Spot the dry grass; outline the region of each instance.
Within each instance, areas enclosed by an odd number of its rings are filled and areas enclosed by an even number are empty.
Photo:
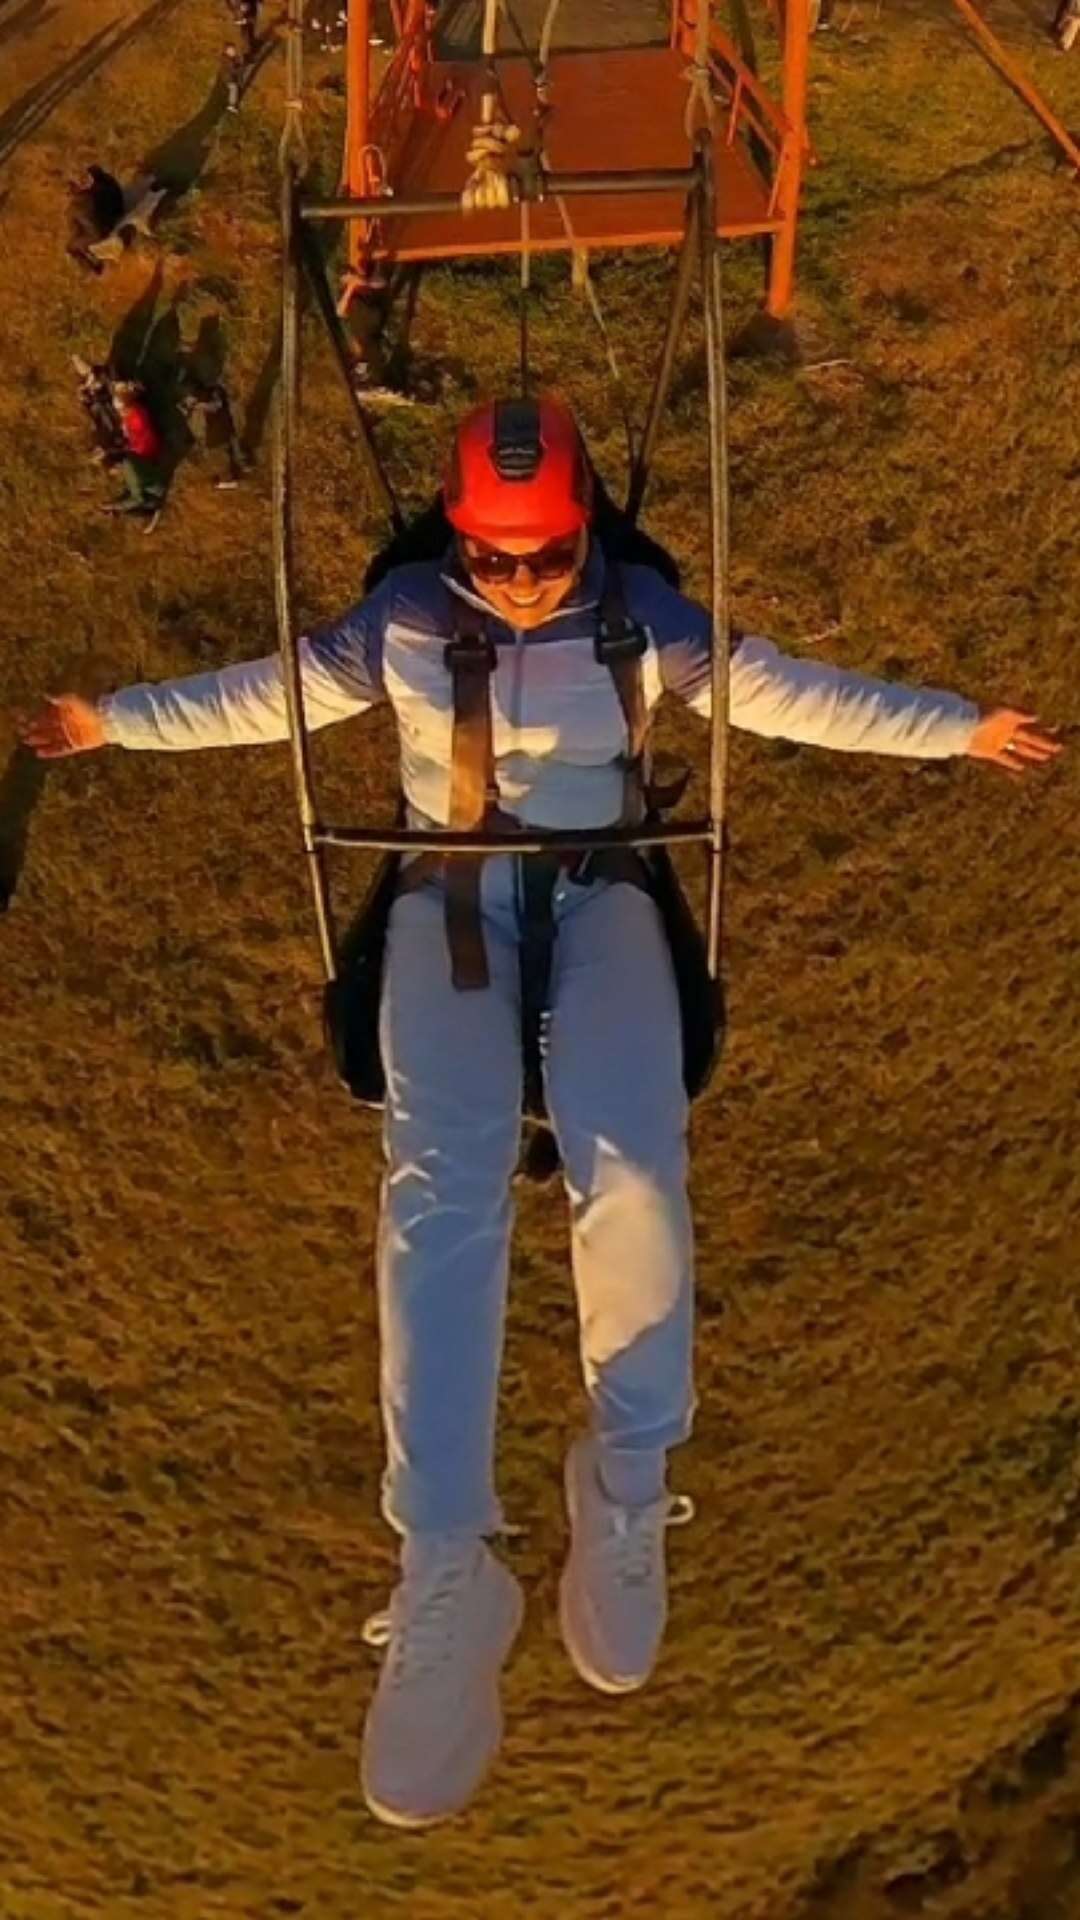
[[[547,1198],[522,1197],[506,1378],[501,1472],[531,1612],[509,1680],[506,1756],[469,1818],[430,1838],[401,1839],[365,1818],[354,1777],[358,1720],[369,1683],[358,1629],[392,1573],[391,1543],[375,1515],[379,1455],[370,1254],[378,1133],[335,1092],[316,1028],[316,971],[285,754],[99,757],[49,774],[2,944],[0,1405],[3,1409],[0,1886],[2,1920],[503,1919],[504,1915],[859,1920],[913,1912],[964,1920],[1071,1920],[1080,1910],[1076,1085],[1079,1073],[1075,761],[1019,792],[973,767],[925,770],[738,743],[729,960],[733,1030],[722,1088],[697,1116],[695,1193],[700,1224],[700,1425],[677,1470],[701,1517],[673,1548],[673,1630],[658,1681],[640,1700],[605,1704],[573,1680],[554,1635],[553,1596],[563,1542],[556,1469],[578,1396],[562,1223]],[[1032,705],[1074,729],[1080,266],[1076,189],[952,26],[947,5],[861,8],[817,57],[817,174],[804,233],[802,319],[821,372],[743,361],[733,369],[738,611],[791,645],[837,622],[831,657]],[[99,285],[69,271],[55,224],[61,178],[78,149],[126,170],[203,103],[223,27],[209,0],[190,0],[88,77],[2,168],[4,697],[72,684],[91,690],[262,650],[271,631],[265,455],[249,495],[219,497],[189,464],[153,543],[100,518],[65,356],[100,351],[148,286],[150,262],[133,259]],[[282,72],[272,64],[240,121],[216,132],[199,185],[174,218],[157,312],[224,316],[234,392],[258,394],[272,335],[275,245],[271,169]],[[395,472],[419,501],[450,416],[509,362],[512,303],[503,277],[481,269],[429,277],[414,344],[438,391],[386,423]],[[359,496],[345,411],[321,357],[308,384],[304,611],[330,611],[351,596],[376,531]],[[616,475],[620,448],[598,355],[556,267],[542,269],[537,357],[579,400],[600,459]],[[652,518],[700,584],[701,366],[690,360],[664,447]],[[604,262],[597,277],[635,387],[655,354],[662,262]],[[0,114],[113,18],[101,0],[75,0],[16,41]],[[319,745],[334,797],[357,816],[386,802],[391,743],[378,726]],[[994,15],[1079,122],[1080,65],[1038,52],[1033,21],[1003,0]],[[732,321],[752,310],[754,264],[732,256]],[[337,102],[314,95],[312,144],[328,154]]]

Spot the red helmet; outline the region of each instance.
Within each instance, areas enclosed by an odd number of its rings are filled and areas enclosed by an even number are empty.
[[[550,398],[488,402],[471,411],[457,431],[443,487],[447,517],[458,532],[473,535],[496,545],[502,538],[531,539],[540,545],[579,530],[591,519],[593,490],[590,468],[573,415],[561,401]]]

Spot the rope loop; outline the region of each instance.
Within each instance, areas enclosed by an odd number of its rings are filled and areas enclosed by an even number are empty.
[[[507,119],[492,119],[473,128],[466,159],[471,170],[461,194],[462,209],[466,212],[509,208],[518,198],[519,156],[517,150],[522,130]]]
[[[684,118],[684,127],[688,141],[692,143],[701,122],[714,130],[716,122],[716,107],[714,95],[712,70],[707,61],[703,64],[695,60],[684,69],[683,76],[689,84],[689,93]]]
[[[700,120],[711,130],[715,128],[716,118],[710,57],[712,0],[696,0],[695,40],[693,58],[683,73],[690,87],[684,118],[684,127],[688,141],[693,145]]]

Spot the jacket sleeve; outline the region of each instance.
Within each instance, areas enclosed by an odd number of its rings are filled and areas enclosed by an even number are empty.
[[[980,713],[975,703],[949,691],[905,686],[826,663],[787,655],[768,639],[745,635],[732,654],[730,679],[730,715],[732,724],[755,734],[843,751],[941,759],[966,753]],[[665,587],[662,596],[653,595],[649,618],[660,660],[662,685],[707,719],[711,710],[711,621],[704,609]]]
[[[286,699],[279,655],[273,655],[174,680],[130,686],[98,701],[107,742],[130,749],[189,750],[211,747],[263,744],[284,740],[288,734]],[[299,646],[307,726],[313,731],[367,710],[384,698],[382,675],[382,635],[387,599],[381,588],[338,620],[301,639]]]

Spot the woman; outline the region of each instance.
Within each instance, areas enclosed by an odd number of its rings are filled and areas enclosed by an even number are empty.
[[[391,913],[382,999],[386,1166],[378,1251],[382,1402],[387,1444],[383,1512],[402,1537],[402,1578],[376,1631],[388,1650],[364,1733],[363,1784],[371,1810],[394,1825],[425,1825],[459,1810],[475,1790],[500,1741],[499,1675],[522,1618],[521,1589],[484,1542],[501,1524],[492,1475],[494,1423],[522,1086],[519,951],[532,897],[527,861],[503,853],[477,868],[408,871]],[[665,1622],[666,1451],[690,1432],[692,1251],[678,999],[661,923],[650,893],[627,878],[558,868],[547,905],[554,931],[543,1056],[547,1101],[564,1162],[591,1431],[574,1442],[565,1467],[572,1540],[561,1587],[561,1630],[583,1679],[611,1694],[640,1687],[653,1669]],[[573,416],[551,399],[480,406],[459,428],[444,491],[455,542],[442,561],[400,566],[338,621],[300,643],[308,722],[319,728],[389,699],[398,721],[403,788],[412,824],[458,825],[508,818],[536,829],[597,828],[641,814],[643,799],[619,690],[599,643],[613,575],[590,532],[593,487]],[[1059,749],[1028,713],[980,710],[955,694],[908,689],[784,654],[766,640],[745,637],[731,660],[731,721],[744,729],[847,751],[983,758],[1014,774],[1049,761]],[[287,714],[278,659],[273,656],[186,679],[128,689],[92,703],[69,694],[47,701],[24,726],[24,739],[46,758],[103,746],[185,749],[283,739]],[[710,619],[647,567],[624,566],[616,585],[640,648],[640,686],[648,711],[670,690],[704,716],[710,703]],[[463,660],[481,669],[485,697],[463,716],[455,677]],[[469,786],[464,738],[480,739],[491,725],[486,778]]]

